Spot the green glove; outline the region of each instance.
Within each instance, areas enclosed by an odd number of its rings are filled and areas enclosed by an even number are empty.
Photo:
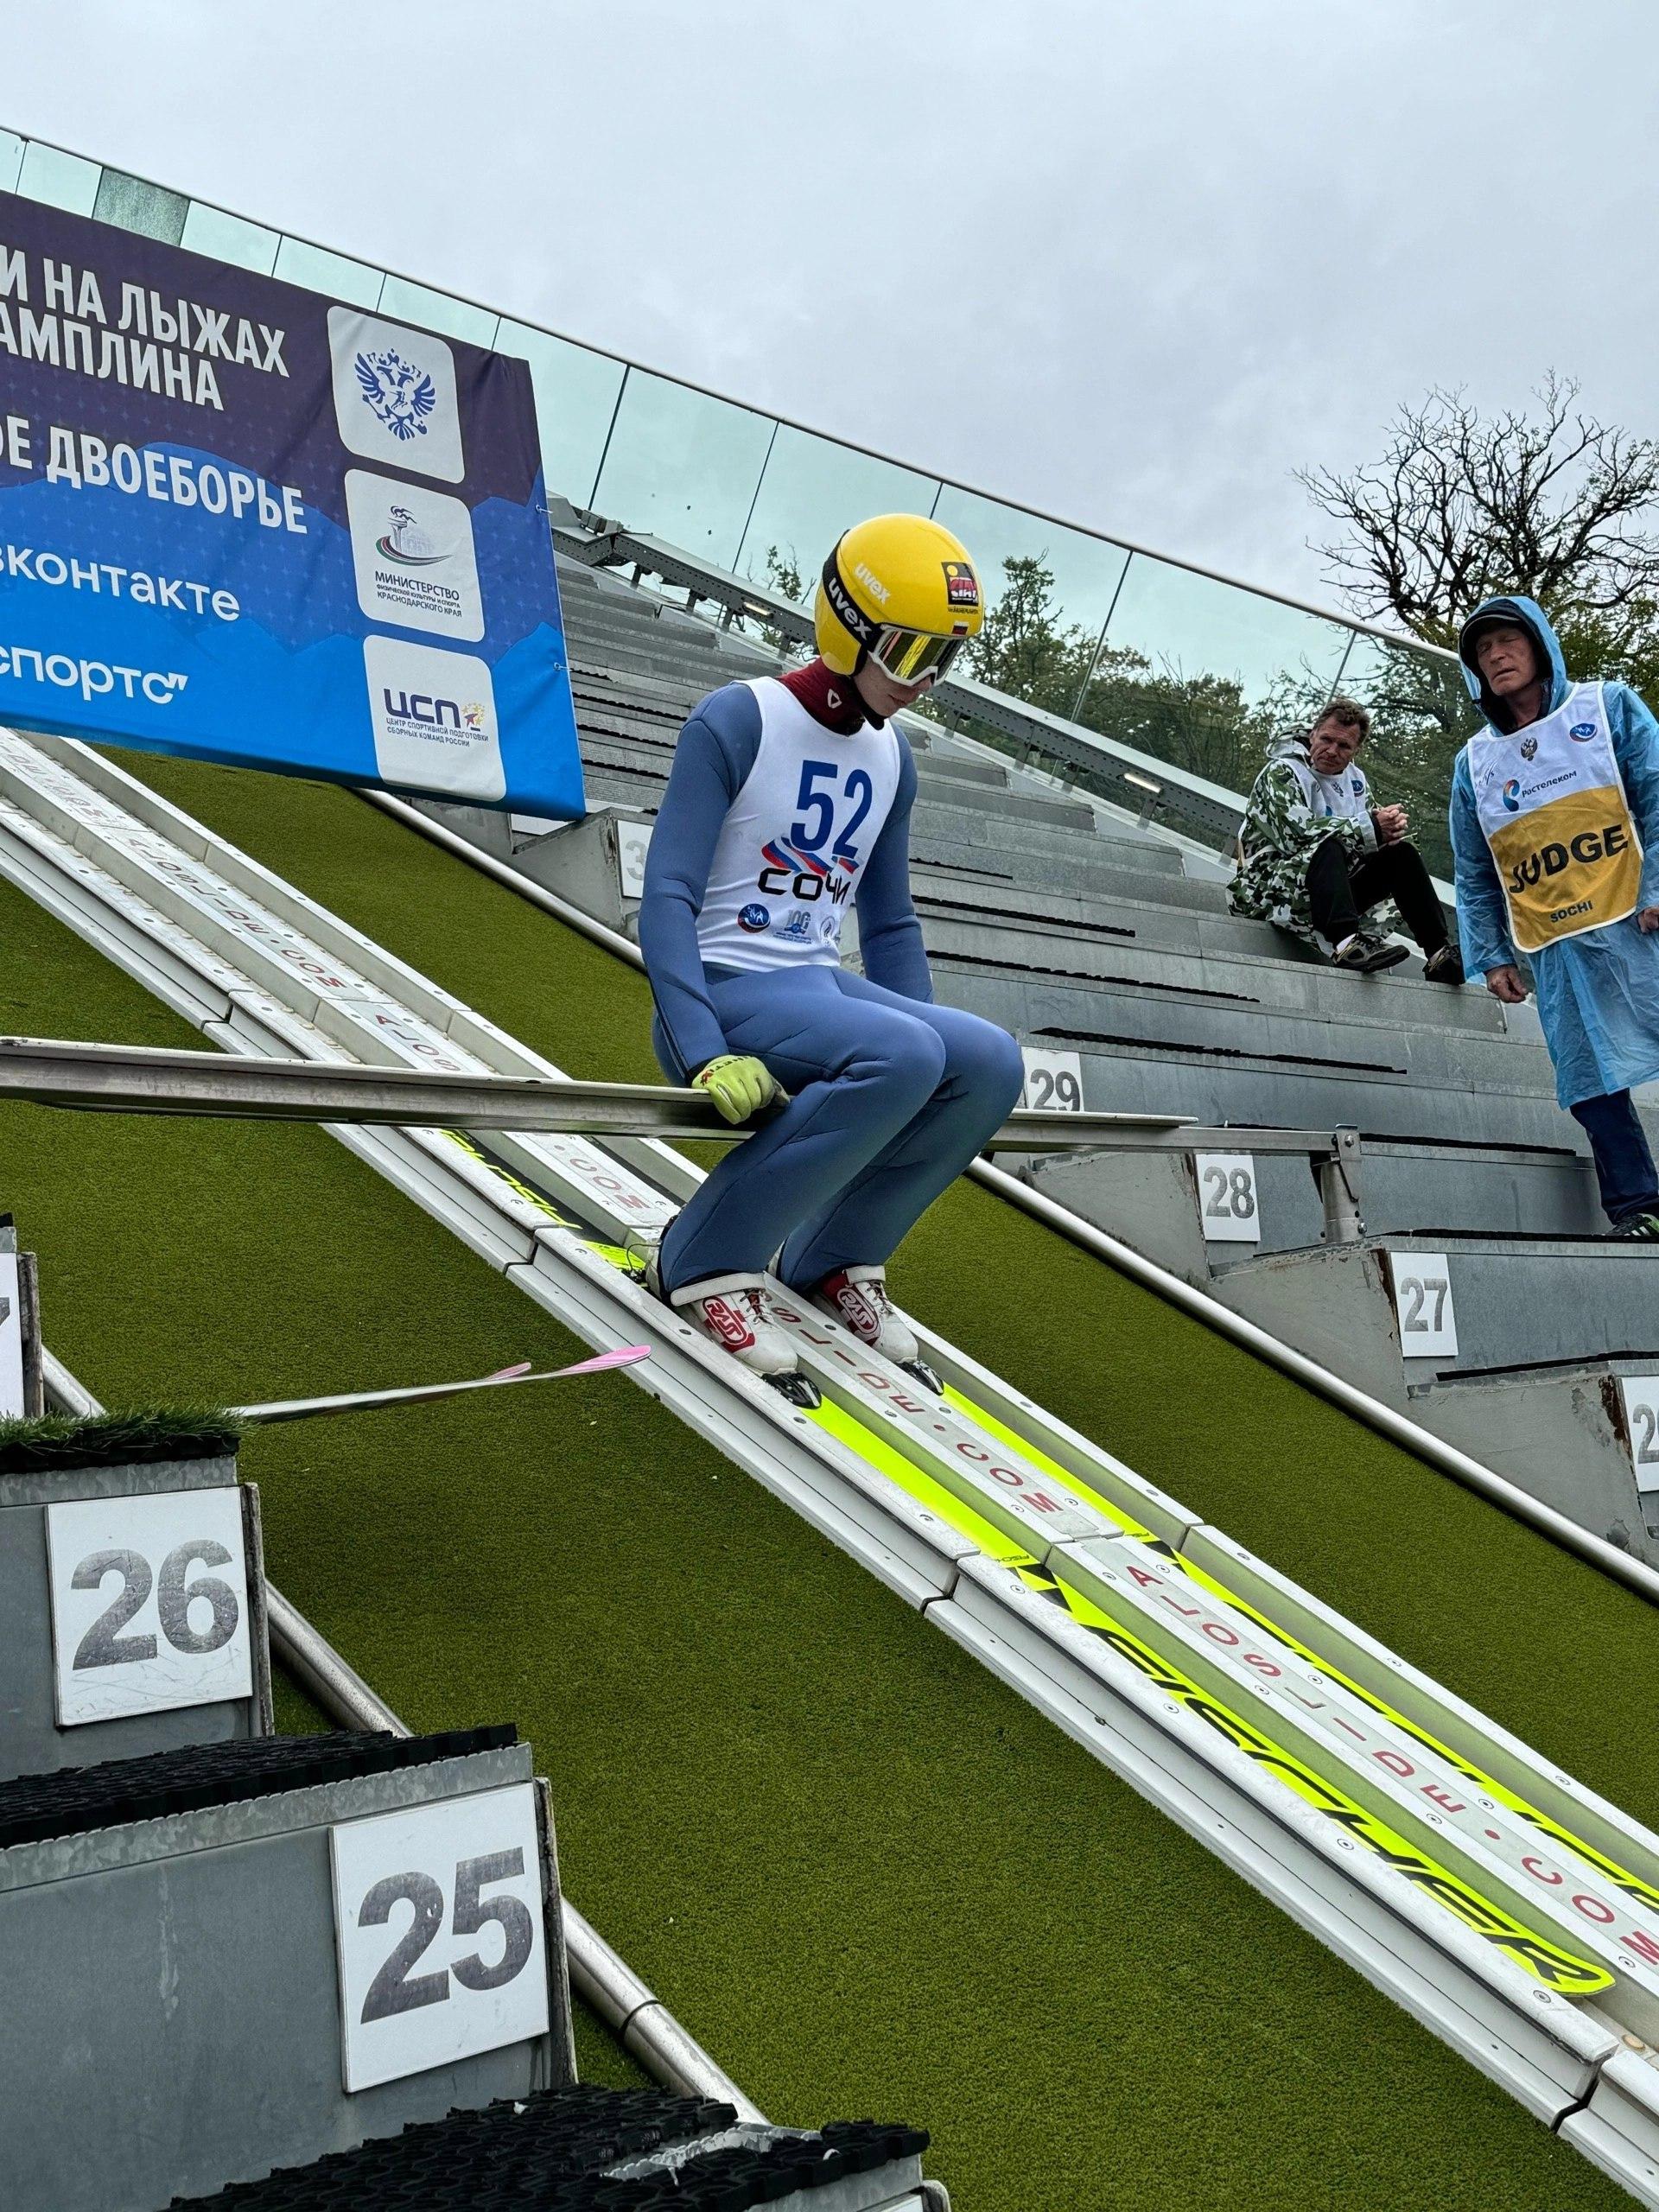
[[[704,1090],[712,1098],[723,1119],[731,1125],[740,1125],[775,1099],[788,1097],[759,1058],[728,1053],[710,1060],[692,1077],[692,1086]]]

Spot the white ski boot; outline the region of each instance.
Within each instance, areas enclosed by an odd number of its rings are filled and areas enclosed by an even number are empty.
[[[882,1265],[857,1265],[826,1275],[810,1294],[810,1302],[849,1328],[862,1343],[875,1350],[934,1393],[943,1395],[944,1387],[935,1371],[923,1360],[916,1334],[891,1302]]]
[[[666,1303],[696,1324],[715,1342],[792,1403],[810,1409],[821,1404],[823,1395],[810,1378],[801,1372],[792,1344],[765,1310],[765,1279],[759,1275],[734,1274],[702,1280],[666,1294]],[[646,1285],[657,1297],[663,1298],[658,1260],[653,1253],[645,1270]]]

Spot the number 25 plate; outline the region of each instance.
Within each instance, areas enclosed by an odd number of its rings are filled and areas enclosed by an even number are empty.
[[[342,2073],[346,2091],[354,2092],[547,2033],[550,2019],[540,1853],[533,1784],[524,1783],[338,1824],[330,1832],[342,2028]]]

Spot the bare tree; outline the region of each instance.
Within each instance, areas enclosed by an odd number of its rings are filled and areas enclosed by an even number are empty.
[[[1648,525],[1659,521],[1659,442],[1605,424],[1577,409],[1578,384],[1552,372],[1537,392],[1538,416],[1510,410],[1484,419],[1460,390],[1433,389],[1421,404],[1400,410],[1382,461],[1347,472],[1325,469],[1297,473],[1311,499],[1346,533],[1339,542],[1315,548],[1330,562],[1329,575],[1357,612],[1373,618],[1392,615],[1417,638],[1446,645],[1481,598],[1510,590],[1538,598],[1559,625],[1613,664],[1649,666],[1656,657],[1656,616],[1659,612],[1659,538]]]

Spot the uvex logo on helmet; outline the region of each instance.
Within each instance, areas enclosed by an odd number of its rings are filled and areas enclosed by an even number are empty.
[[[880,626],[859,607],[842,578],[833,550],[825,563],[822,581],[826,597],[837,617],[855,639],[862,645],[868,645]]]

